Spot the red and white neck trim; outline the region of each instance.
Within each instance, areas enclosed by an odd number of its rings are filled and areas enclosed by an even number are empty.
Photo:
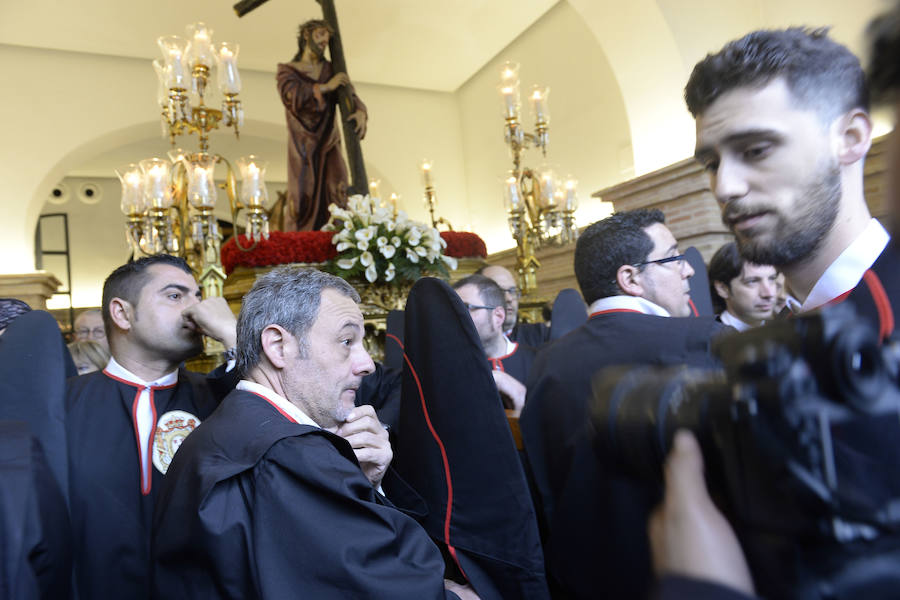
[[[868,269],[873,265],[890,241],[890,236],[877,219],[872,218],[864,230],[838,257],[825,271],[815,284],[804,302],[798,305],[797,299],[788,298],[788,306],[793,314],[802,313],[819,308],[837,299],[857,287]]]
[[[652,302],[641,297],[622,295],[618,295],[598,299],[590,305],[588,313],[592,316],[597,313],[618,312],[637,312],[643,314],[667,317],[671,316],[667,310]]]
[[[253,393],[267,401],[289,420],[296,423],[308,425],[319,428],[319,425],[315,422],[298,407],[271,389],[258,383],[247,380],[241,380],[235,388]]]
[[[108,377],[136,388],[136,393],[132,405],[132,424],[134,428],[140,463],[141,481],[141,491],[143,495],[149,495],[152,485],[152,445],[157,423],[157,413],[154,397],[155,390],[172,388],[177,384],[178,376],[178,369],[152,381],[148,382],[129,371],[116,362],[114,358],[111,358],[103,372]]]

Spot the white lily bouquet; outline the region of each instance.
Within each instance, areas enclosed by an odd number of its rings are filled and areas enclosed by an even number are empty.
[[[446,244],[437,229],[409,219],[405,212],[399,210],[395,216],[392,207],[378,207],[369,196],[354,195],[349,198],[347,210],[333,204],[328,207],[332,217],[322,230],[338,232],[331,238],[339,255],[333,262],[333,272],[344,278],[364,276],[368,282],[412,282],[424,275],[435,274],[449,277],[448,269],[455,270],[457,266],[457,259],[442,254]]]

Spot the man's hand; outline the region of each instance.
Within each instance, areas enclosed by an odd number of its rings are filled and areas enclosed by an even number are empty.
[[[330,92],[335,90],[339,87],[350,83],[349,76],[345,73],[341,72],[336,74],[324,84],[320,85],[320,89],[324,92]]]
[[[347,119],[355,122],[355,130],[361,140],[365,137],[367,129],[367,114],[361,110],[357,110],[348,116]]]
[[[493,370],[492,373],[499,392],[512,400],[514,407],[515,416],[519,416],[524,405],[526,394],[526,387],[520,382],[505,372]]]
[[[208,298],[184,310],[182,314],[184,318],[193,323],[200,332],[221,342],[227,349],[236,346],[236,318],[224,298]]]
[[[444,579],[444,587],[445,589],[454,593],[462,600],[480,600],[480,598],[470,586],[457,583],[448,579]]]
[[[737,539],[729,524],[713,503],[708,494],[703,474],[703,459],[698,442],[691,433],[682,430],[677,432],[665,468],[665,496],[663,502],[651,515],[648,526],[654,565],[657,575],[672,574],[707,580],[753,595],[754,589],[749,569]]]
[[[347,440],[352,447],[363,472],[374,487],[378,487],[392,459],[392,451],[387,430],[382,426],[376,415],[374,408],[370,405],[362,405],[354,408],[348,415],[344,423],[337,429],[336,434]]]

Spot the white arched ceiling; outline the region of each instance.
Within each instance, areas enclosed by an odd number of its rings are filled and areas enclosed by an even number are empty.
[[[693,122],[683,105],[682,90],[686,80],[686,74],[679,47],[656,0],[633,0],[626,2],[611,0],[569,0],[601,44],[615,75],[627,111],[630,130],[635,174],[639,175],[658,169],[693,154],[694,131]]]

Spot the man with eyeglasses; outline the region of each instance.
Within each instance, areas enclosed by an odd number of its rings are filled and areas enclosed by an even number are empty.
[[[520,342],[533,348],[537,348],[549,340],[549,327],[544,323],[522,323],[518,321],[518,312],[520,293],[513,275],[505,268],[499,265],[488,265],[478,270],[475,274],[484,275],[497,283],[505,295],[505,303],[506,315],[503,325],[503,331],[512,342]]]
[[[483,275],[473,274],[458,281],[453,286],[469,311],[487,358],[491,365],[493,375],[505,407],[514,410],[517,416],[521,411],[525,401],[526,389],[524,384],[534,359],[534,350],[530,347],[512,341],[504,332],[503,328],[506,311],[504,304],[504,290],[493,280]]]
[[[617,213],[588,227],[576,242],[574,271],[591,316],[586,323],[539,352],[527,383],[527,399],[520,421],[526,459],[532,470],[545,532],[545,557],[549,577],[562,597],[596,598],[597,583],[602,581],[605,598],[646,598],[652,582],[651,561],[644,528],[655,498],[643,484],[619,475],[597,459],[586,421],[593,377],[603,368],[621,364],[715,366],[709,351],[712,336],[730,329],[710,317],[690,317],[689,280],[694,271],[680,253],[675,239],[665,225],[662,211],[646,209]]]
[[[90,309],[82,312],[76,317],[73,328],[75,336],[74,341],[93,341],[99,343],[109,352],[109,346],[100,309]]]

